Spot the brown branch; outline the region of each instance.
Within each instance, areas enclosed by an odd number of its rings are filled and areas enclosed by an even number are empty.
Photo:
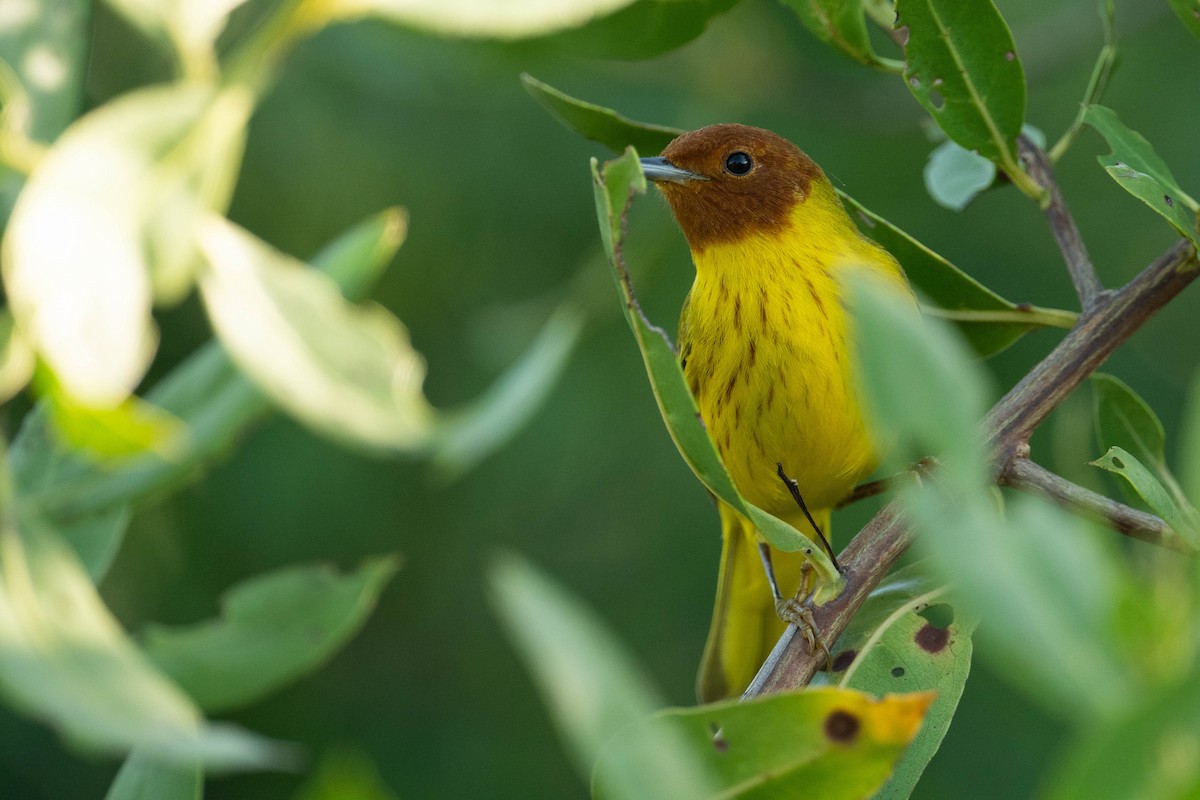
[[[998,477],[999,484],[1041,495],[1068,509],[1092,518],[1123,534],[1180,552],[1193,553],[1194,549],[1159,517],[1133,508],[1079,486],[1052,472],[1026,458],[1014,458]]]
[[[1104,290],[1088,254],[1077,226],[1054,179],[1050,160],[1042,150],[1027,137],[1023,135],[1018,138],[1018,147],[1021,159],[1031,177],[1041,186],[1047,189],[1049,201],[1045,209],[1045,213],[1056,242],[1062,255],[1082,308],[1086,311],[1096,303]]]
[[[1004,475],[1016,461],[1027,458],[1029,435],[1057,405],[1137,329],[1197,277],[1196,251],[1183,239],[1117,292],[1100,292],[1068,335],[1032,370],[995,405],[982,424],[988,436],[996,475]],[[823,641],[834,643],[873,588],[881,581],[912,540],[913,532],[901,519],[895,501],[881,510],[839,555],[847,587],[836,599],[812,610],[817,630]],[[794,626],[790,625],[745,693],[745,698],[798,688],[808,683],[825,661],[823,652],[813,652]]]

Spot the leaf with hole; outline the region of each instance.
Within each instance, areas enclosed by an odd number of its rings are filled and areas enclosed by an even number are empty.
[[[1200,234],[1197,230],[1197,215],[1200,205],[1180,187],[1166,163],[1155,153],[1151,144],[1138,133],[1125,126],[1111,109],[1093,104],[1084,111],[1083,121],[1099,132],[1106,140],[1112,151],[1107,155],[1098,156],[1098,161],[1116,182],[1164,218],[1183,235],[1200,247]]]
[[[953,719],[970,670],[973,632],[978,619],[968,612],[950,595],[948,586],[930,577],[926,565],[916,563],[895,571],[873,590],[833,648],[834,670],[818,672],[810,685],[855,689],[874,696],[921,691],[935,692],[937,698],[927,712],[922,728],[883,787],[872,796],[878,800],[901,800],[909,796],[927,765],[937,751]]]
[[[816,598],[818,603],[826,602],[840,592],[844,581],[820,546],[788,524],[747,502],[736,489],[709,436],[687,384],[674,348],[665,332],[646,318],[637,302],[621,248],[624,234],[622,222],[635,193],[645,193],[646,183],[635,151],[631,147],[622,157],[606,163],[601,171],[596,160],[592,161],[595,200],[605,251],[622,300],[622,307],[643,358],[653,393],[669,433],[688,466],[709,491],[751,520],[771,545],[785,552],[803,551],[808,555],[821,579]]]
[[[754,799],[810,797],[826,800],[859,800],[873,796],[919,730],[934,696],[931,692],[896,694],[880,699],[850,689],[820,688],[744,701],[730,701],[688,709],[670,709],[621,730],[607,745],[599,761],[593,795],[603,800],[614,796],[601,778],[644,749],[648,743],[667,732],[681,734],[694,752],[700,755],[717,778],[720,792],[692,797]]]
[[[1187,538],[1193,547],[1200,547],[1200,539],[1190,525],[1185,513],[1169,492],[1158,479],[1137,457],[1120,447],[1112,446],[1101,458],[1088,463],[1116,475],[1125,480],[1154,513],[1161,517],[1174,530]]]

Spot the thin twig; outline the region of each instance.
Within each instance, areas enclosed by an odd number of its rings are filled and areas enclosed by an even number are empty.
[[[998,477],[999,484],[1042,495],[1071,510],[1090,517],[1123,534],[1180,552],[1193,553],[1194,549],[1159,517],[1130,507],[1073,483],[1026,458],[1019,457],[1012,460]]]
[[[1063,257],[1082,308],[1085,312],[1096,303],[1103,287],[1091,262],[1079,231],[1053,176],[1051,163],[1045,154],[1026,136],[1022,135],[1017,142],[1023,164],[1032,178],[1048,191],[1049,202],[1044,211],[1054,237]]]
[[[1195,251],[1187,240],[1181,240],[1119,291],[1100,293],[1093,305],[1084,312],[1078,325],[993,408],[982,424],[989,438],[995,471],[1002,475],[1015,460],[1027,458],[1029,436],[1041,421],[1118,346],[1198,276]],[[892,501],[860,531],[840,555],[846,588],[837,598],[812,610],[816,629],[822,641],[835,642],[872,589],[877,586],[912,540],[912,530],[901,520],[898,505]],[[823,663],[823,655],[809,647],[790,625],[745,693],[745,698],[794,689],[807,684]]]

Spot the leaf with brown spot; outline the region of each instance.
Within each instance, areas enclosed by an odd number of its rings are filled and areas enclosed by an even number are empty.
[[[758,698],[748,702],[728,701],[696,708],[666,710],[618,732],[602,752],[595,774],[613,774],[612,765],[637,753],[666,730],[682,734],[717,779],[722,800],[766,800],[784,797],[810,797],[825,800],[858,800],[874,796],[921,727],[927,711],[935,698],[932,692],[893,694],[880,700],[856,690],[828,688]],[[596,798],[610,797],[598,780],[592,791]]]
[[[947,600],[947,589],[930,578],[919,563],[904,568],[891,575],[872,593],[832,650],[836,654],[833,673],[819,672],[811,685],[816,686],[834,685],[880,695],[912,691],[937,691],[937,699],[929,710],[921,731],[898,764],[893,775],[874,798],[906,798],[939,747],[953,717],[969,672],[972,649],[971,637],[976,621]],[[940,628],[921,614],[933,603],[949,606],[954,615],[948,626]]]

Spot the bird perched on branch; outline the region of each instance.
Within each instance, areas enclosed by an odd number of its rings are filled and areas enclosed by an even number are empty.
[[[688,242],[697,276],[681,313],[678,336],[681,365],[710,435],[737,488],[746,499],[819,542],[828,534],[831,509],[877,466],[877,458],[856,392],[847,316],[838,272],[844,267],[864,267],[913,296],[896,258],[858,231],[822,170],[796,146],[771,131],[724,123],[683,134],[670,143],[659,157],[642,159],[644,174],[660,188]],[[804,557],[799,553],[782,553],[768,546],[749,519],[720,502],[723,543],[715,609],[698,680],[698,693],[704,702],[743,692],[783,631],[786,601],[802,589]]]

